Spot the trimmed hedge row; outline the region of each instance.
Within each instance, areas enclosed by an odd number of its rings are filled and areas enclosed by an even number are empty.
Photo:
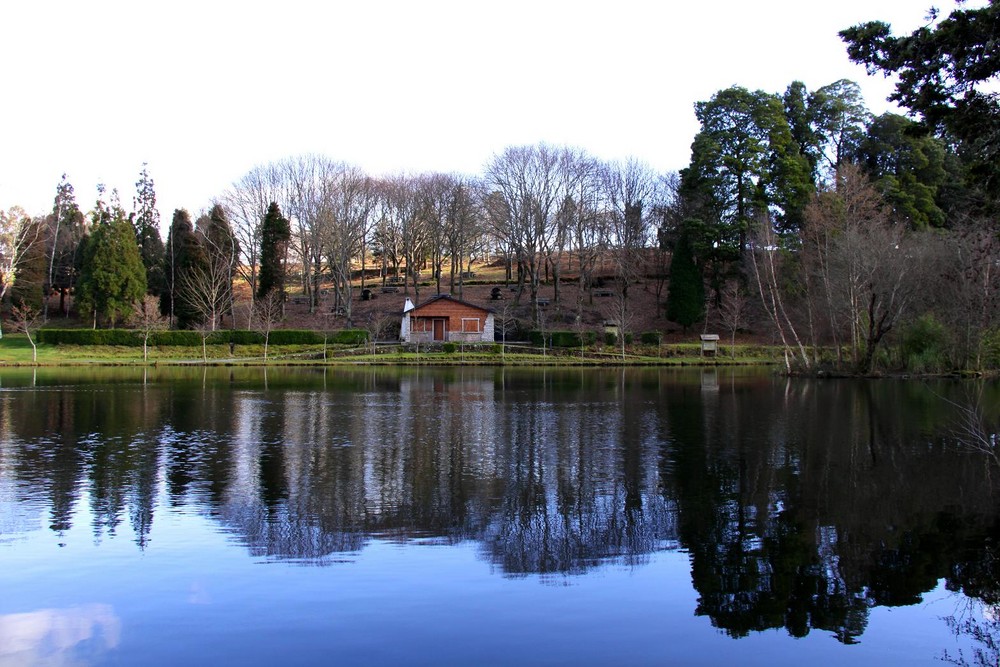
[[[579,332],[569,331],[557,331],[543,332],[536,330],[529,332],[529,338],[533,345],[538,346],[543,346],[543,334],[545,344],[551,347],[581,347],[581,338]],[[592,345],[596,340],[596,334],[590,330],[583,333],[583,345]]]
[[[136,330],[122,329],[41,329],[38,333],[38,341],[45,344],[56,345],[64,344],[85,346],[103,345],[137,347],[142,345],[142,333]],[[342,330],[325,335],[321,332],[306,330],[292,330],[280,329],[269,332],[268,342],[272,345],[321,345],[325,342],[338,345],[359,345],[369,340],[367,331],[354,329]],[[151,332],[149,344],[155,346],[178,346],[193,347],[202,345],[202,336],[198,331],[180,330]],[[262,345],[265,337],[256,331],[245,330],[221,330],[210,333],[206,340],[208,344]]]
[[[580,333],[573,331],[551,331],[544,333],[546,345],[553,347],[581,347]],[[639,335],[640,342],[645,345],[659,345],[662,339],[662,333],[658,331],[646,331]],[[542,346],[543,332],[536,330],[529,332],[529,339],[535,346]],[[593,331],[584,331],[583,336],[583,345],[593,345],[597,339],[597,334]],[[615,345],[619,344],[616,334],[608,332],[604,334],[604,345]],[[626,333],[626,343],[630,345],[633,341],[633,333]]]

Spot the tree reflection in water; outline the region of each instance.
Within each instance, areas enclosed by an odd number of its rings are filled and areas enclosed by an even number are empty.
[[[950,386],[927,387],[920,384],[787,381],[762,374],[688,373],[669,371],[509,371],[484,369],[269,372],[266,388],[254,369],[221,369],[195,374],[153,374],[145,383],[100,381],[90,386],[42,377],[37,389],[6,392],[0,401],[0,485],[9,506],[45,506],[52,531],[66,533],[79,500],[89,501],[95,538],[110,537],[127,517],[140,549],[145,547],[157,513],[183,508],[214,519],[256,557],[324,564],[348,558],[374,539],[476,541],[484,557],[507,576],[579,574],[611,561],[639,567],[652,553],[675,548],[687,550],[700,613],[733,637],[778,627],[799,638],[819,628],[850,644],[865,632],[871,607],[915,604],[943,578],[951,588],[994,609],[998,581],[993,555],[999,528],[993,481],[981,458],[952,446],[948,433],[953,406],[939,398]],[[959,618],[952,625],[995,650],[993,617],[972,626]]]

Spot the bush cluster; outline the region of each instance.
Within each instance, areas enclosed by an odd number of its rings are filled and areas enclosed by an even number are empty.
[[[583,332],[582,339],[582,343],[580,333],[572,331],[548,331],[546,332],[536,330],[529,332],[529,338],[533,345],[540,346],[544,344],[550,347],[561,347],[565,348],[576,347],[580,347],[583,345],[592,345],[596,340],[596,334],[591,331]]]

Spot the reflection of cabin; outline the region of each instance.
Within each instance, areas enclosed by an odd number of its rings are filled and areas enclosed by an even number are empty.
[[[452,297],[446,294],[434,296],[416,307],[408,297],[405,301],[400,338],[404,342],[492,342],[494,338],[494,313],[490,310]]]

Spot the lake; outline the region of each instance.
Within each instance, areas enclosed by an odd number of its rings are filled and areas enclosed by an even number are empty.
[[[996,664],[1000,627],[1000,468],[960,442],[965,406],[1000,406],[997,386],[954,381],[870,381],[785,379],[759,369],[487,369],[69,368],[0,370],[0,665],[802,665]]]

